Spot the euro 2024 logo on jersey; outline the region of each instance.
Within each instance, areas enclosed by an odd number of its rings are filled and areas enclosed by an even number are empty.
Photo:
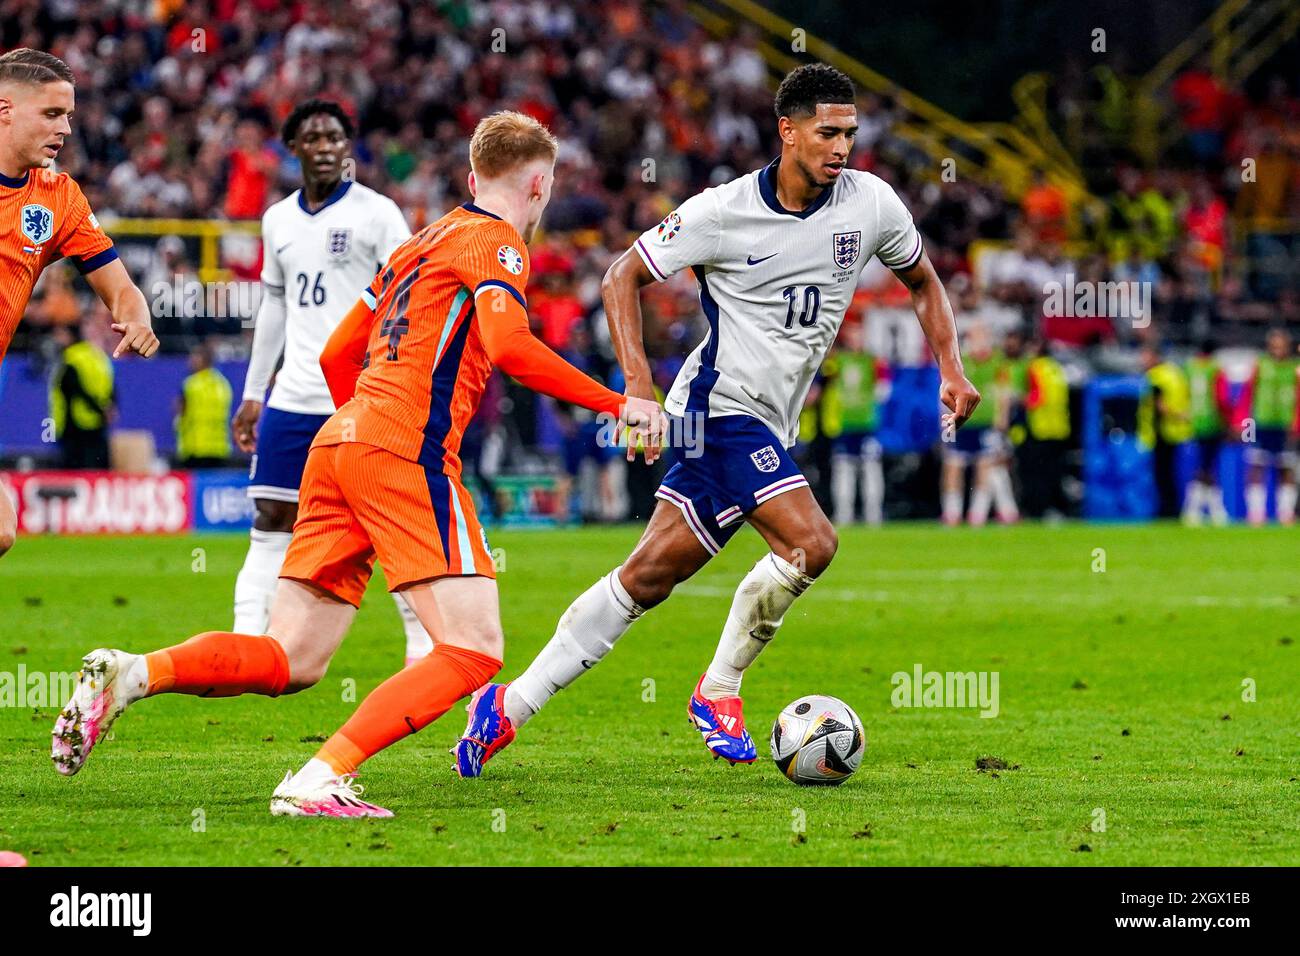
[[[771,444],[751,454],[751,459],[760,472],[767,473],[775,471],[780,466],[780,457]]]
[[[666,244],[680,233],[682,226],[682,220],[680,214],[674,210],[659,225],[657,230],[656,241],[661,244]]]
[[[23,207],[21,211],[21,226],[23,235],[36,245],[40,245],[48,241],[53,236],[53,215],[50,209],[42,205],[36,204],[30,204]]]
[[[336,260],[342,260],[347,258],[351,248],[352,229],[348,228],[330,228],[327,234],[327,250],[329,255]]]
[[[500,264],[512,275],[520,275],[523,269],[523,259],[519,251],[509,245],[501,245],[497,252],[497,257]]]
[[[833,238],[833,260],[838,268],[847,269],[853,266],[859,257],[861,244],[861,231],[834,233]]]

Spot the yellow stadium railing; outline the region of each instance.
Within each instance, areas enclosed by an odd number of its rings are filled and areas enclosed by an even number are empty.
[[[199,259],[197,266],[199,280],[204,283],[224,281],[230,278],[230,271],[221,265],[221,239],[232,236],[260,236],[260,222],[255,220],[164,219],[117,218],[106,216],[100,219],[104,229],[111,237],[132,237],[145,238],[171,235],[199,240]]]
[[[1180,131],[1167,93],[1176,77],[1201,57],[1208,55],[1213,72],[1229,86],[1239,87],[1300,29],[1300,5],[1293,0],[1226,0],[1185,39],[1165,55],[1137,84],[1134,95],[1134,149],[1147,163],[1152,163],[1175,142]]]
[[[1019,198],[1030,186],[1036,171],[1061,188],[1074,209],[1097,201],[1089,192],[1081,174],[1057,142],[1038,142],[1034,130],[1025,131],[1004,123],[979,124],[963,121],[927,100],[899,86],[857,60],[787,20],[749,0],[691,0],[686,9],[708,33],[720,37],[732,36],[740,23],[752,23],[766,35],[757,45],[775,79],[803,62],[793,55],[792,41],[799,36],[808,55],[843,70],[860,87],[891,99],[904,114],[890,132],[921,150],[933,161],[936,177],[944,160],[955,158],[980,181],[999,183],[1010,197]]]

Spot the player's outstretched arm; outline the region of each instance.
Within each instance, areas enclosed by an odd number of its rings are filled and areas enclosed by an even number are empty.
[[[149,308],[143,295],[131,280],[126,268],[118,258],[85,275],[86,280],[108,308],[112,317],[111,329],[121,334],[122,338],[112,356],[116,358],[133,351],[147,358],[157,351],[159,342],[152,328]]]
[[[624,415],[639,415],[643,420],[627,420],[629,461],[637,444],[644,444],[647,465],[659,458],[667,424],[656,399],[651,369],[644,347],[643,322],[639,298],[640,289],[657,280],[633,249],[629,249],[610,266],[602,280],[602,298],[616,356],[625,377],[628,408]]]
[[[980,401],[980,394],[965,376],[960,353],[954,316],[947,294],[927,254],[922,253],[920,260],[909,269],[895,271],[911,292],[913,307],[932,351],[936,357],[941,375],[940,399],[951,414],[944,416],[944,424],[959,426],[967,420]]]
[[[644,347],[642,314],[639,297],[640,289],[656,280],[644,263],[632,248],[622,254],[609,268],[603,278],[601,289],[603,302],[614,348],[627,383],[627,394],[651,399],[655,397],[651,369]]]
[[[320,357],[320,365],[336,409],[351,399],[355,391],[357,381],[364,366],[367,342],[374,319],[374,312],[370,303],[363,298],[356,303],[339,324],[326,342]]]
[[[476,293],[479,330],[488,356],[494,365],[530,389],[595,411],[618,415],[623,401],[622,397],[589,377],[566,361],[531,333],[525,309],[515,297],[515,291],[495,282],[483,282]]]

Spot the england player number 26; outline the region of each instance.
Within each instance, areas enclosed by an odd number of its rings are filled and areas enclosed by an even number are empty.
[[[299,299],[299,306],[306,307],[310,304],[319,306],[325,303],[325,289],[322,284],[323,273],[317,272],[314,282],[310,281],[308,274],[299,272],[297,276]],[[308,298],[310,294],[310,302]]]

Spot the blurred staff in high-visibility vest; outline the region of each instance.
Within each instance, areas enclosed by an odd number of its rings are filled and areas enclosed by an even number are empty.
[[[1205,339],[1195,355],[1188,359],[1185,368],[1190,389],[1190,415],[1193,439],[1196,443],[1198,460],[1196,473],[1187,489],[1182,516],[1184,522],[1190,525],[1199,525],[1207,508],[1211,519],[1217,525],[1227,524],[1228,517],[1218,476],[1219,455],[1223,438],[1233,417],[1227,376],[1215,356],[1215,344]]]
[[[1177,363],[1163,359],[1158,345],[1147,345],[1141,349],[1141,363],[1150,388],[1144,395],[1138,408],[1138,436],[1141,443],[1154,450],[1154,470],[1160,517],[1178,517],[1181,510],[1181,490],[1177,481],[1177,457],[1179,448],[1192,439],[1191,390],[1186,373]]]
[[[1022,479],[1026,514],[1041,518],[1052,508],[1064,514],[1069,506],[1063,488],[1065,456],[1071,431],[1069,404],[1069,384],[1063,367],[1051,354],[1050,347],[1045,340],[1038,339],[1030,346],[1035,357],[1027,364],[1026,375],[1024,442],[1021,447]]]
[[[191,373],[184,381],[177,405],[176,431],[178,465],[189,468],[212,468],[224,466],[230,457],[232,449],[227,423],[231,417],[232,389],[230,382],[214,367],[211,349],[205,344],[199,344],[191,350],[189,358]]]
[[[1267,493],[1266,479],[1269,468],[1276,471],[1276,512],[1279,523],[1290,526],[1295,520],[1298,495],[1296,481],[1297,439],[1300,434],[1300,362],[1293,353],[1291,334],[1280,327],[1269,330],[1266,340],[1266,352],[1260,356],[1239,401],[1245,411],[1241,425],[1250,429],[1241,435],[1245,448],[1245,459],[1248,465],[1246,495],[1248,521],[1253,525],[1261,525],[1266,521]]]
[[[49,401],[56,437],[61,449],[63,467],[71,469],[107,469],[109,465],[108,428],[115,415],[114,369],[108,355],[95,343],[86,339],[79,324],[56,327],[54,339],[61,349],[60,363],[56,366],[51,382]]]
[[[844,323],[839,338],[821,368],[826,379],[823,415],[829,434],[834,435],[831,481],[835,523],[848,524],[855,520],[855,500],[860,487],[863,503],[863,517],[867,524],[878,525],[883,519],[884,482],[881,447],[875,436],[878,422],[878,407],[884,401],[889,385],[889,370],[887,365],[863,347],[862,323]]]

